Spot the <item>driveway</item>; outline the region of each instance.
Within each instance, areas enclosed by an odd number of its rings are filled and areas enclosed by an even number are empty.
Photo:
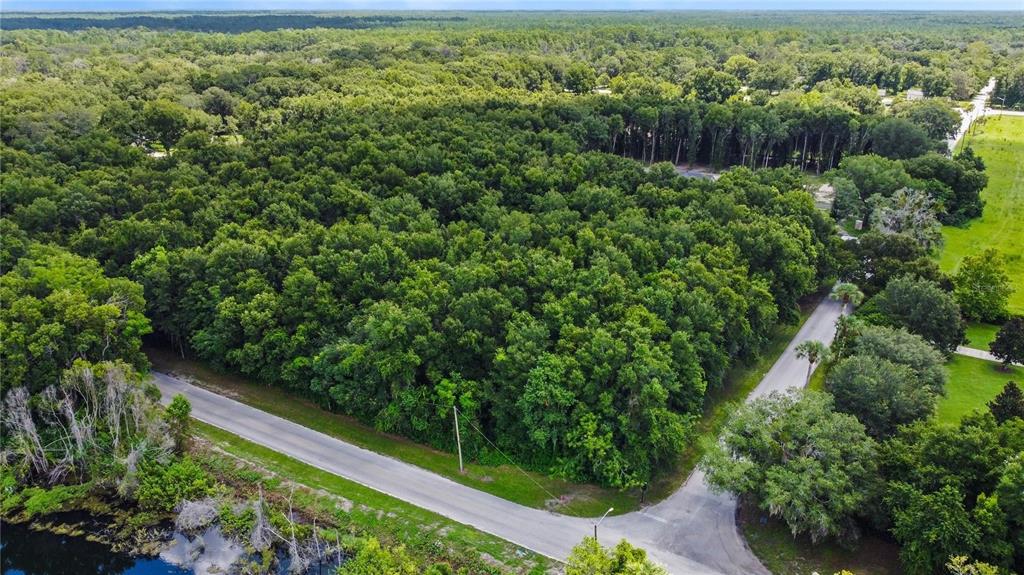
[[[958,346],[955,352],[959,355],[975,358],[997,363],[1002,363],[1002,361],[990,352],[973,348],[962,346]],[[1013,365],[1023,365],[1018,363],[1013,363]]]
[[[582,538],[593,533],[593,521],[522,506],[460,484],[407,463],[374,453],[203,389],[163,373],[152,374],[165,402],[180,392],[190,400],[194,418],[294,458],[428,510],[502,538],[543,555],[562,561]],[[703,475],[697,470],[678,491],[660,503],[632,513],[608,518],[601,526],[600,540],[607,545],[624,538],[647,549],[650,556],[676,575],[744,575],[769,573],[748,549],[735,524],[736,503],[731,496],[712,493],[704,483]],[[794,346],[810,338],[830,344],[841,305],[829,299],[820,303],[750,397],[805,384],[806,363],[795,356]]]

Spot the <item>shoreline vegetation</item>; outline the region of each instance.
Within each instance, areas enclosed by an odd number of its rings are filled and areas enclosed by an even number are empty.
[[[97,493],[92,485],[18,490],[9,474],[3,476],[4,503],[1,515],[4,520],[57,534],[78,536],[109,546],[116,552],[137,556],[154,556],[168,548],[173,533],[197,534],[216,524],[229,540],[243,547],[249,556],[241,561],[261,563],[268,570],[283,556],[296,560],[287,540],[277,541],[262,550],[253,547],[254,501],[267,511],[269,523],[287,536],[288,516],[292,516],[302,545],[297,554],[307,562],[316,562],[310,538],[314,528],[321,543],[320,559],[331,564],[337,552],[351,560],[371,541],[398,552],[404,561],[427,567],[441,564],[475,573],[543,573],[549,568],[551,560],[497,538],[268,450],[222,430],[193,421],[194,439],[187,456],[210,486],[200,499],[153,511]],[[184,526],[182,515],[205,514],[206,519]]]

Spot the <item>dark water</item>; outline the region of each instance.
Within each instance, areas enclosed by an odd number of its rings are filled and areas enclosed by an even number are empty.
[[[245,559],[241,546],[223,537],[218,527],[214,526],[197,536],[188,536],[176,531],[159,557],[137,556],[114,552],[109,546],[87,540],[84,536],[61,535],[33,530],[27,526],[0,522],[0,575],[208,575],[235,572],[236,560]],[[326,575],[334,572],[337,565],[346,559],[334,554],[323,559],[323,563],[313,562],[304,575]],[[278,550],[276,565],[278,574],[288,573],[290,562],[283,550]],[[258,561],[259,557],[249,557]]]
[[[109,575],[191,575],[195,573],[190,569],[184,569],[154,557],[137,557],[112,551],[108,546],[79,537],[34,531],[23,525],[0,523],[0,574],[5,575],[82,575],[86,574]]]

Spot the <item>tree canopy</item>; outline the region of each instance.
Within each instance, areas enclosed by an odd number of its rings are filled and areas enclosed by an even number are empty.
[[[707,480],[715,488],[753,497],[760,507],[785,521],[794,535],[807,534],[815,541],[828,537],[856,538],[855,517],[876,495],[876,444],[865,432],[863,425],[852,416],[833,411],[831,397],[826,394],[793,391],[787,394],[773,394],[740,407],[725,427],[720,441],[711,445],[702,465],[707,473]]]

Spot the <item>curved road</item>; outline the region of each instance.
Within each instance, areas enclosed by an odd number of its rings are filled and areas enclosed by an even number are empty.
[[[165,402],[179,392],[191,400],[193,417],[311,465],[502,538],[546,556],[563,560],[580,540],[592,532],[593,521],[522,506],[460,484],[407,463],[371,452],[203,389],[166,374],[152,374]],[[608,518],[601,526],[600,537],[607,544],[625,538],[647,549],[650,556],[676,575],[741,575],[769,573],[747,547],[735,524],[736,501],[730,496],[712,493],[705,485],[701,471],[695,471],[678,491],[660,503],[636,512]],[[821,302],[753,392],[751,398],[805,383],[806,361],[795,358],[795,345],[812,338],[830,344],[841,305],[827,299]]]

